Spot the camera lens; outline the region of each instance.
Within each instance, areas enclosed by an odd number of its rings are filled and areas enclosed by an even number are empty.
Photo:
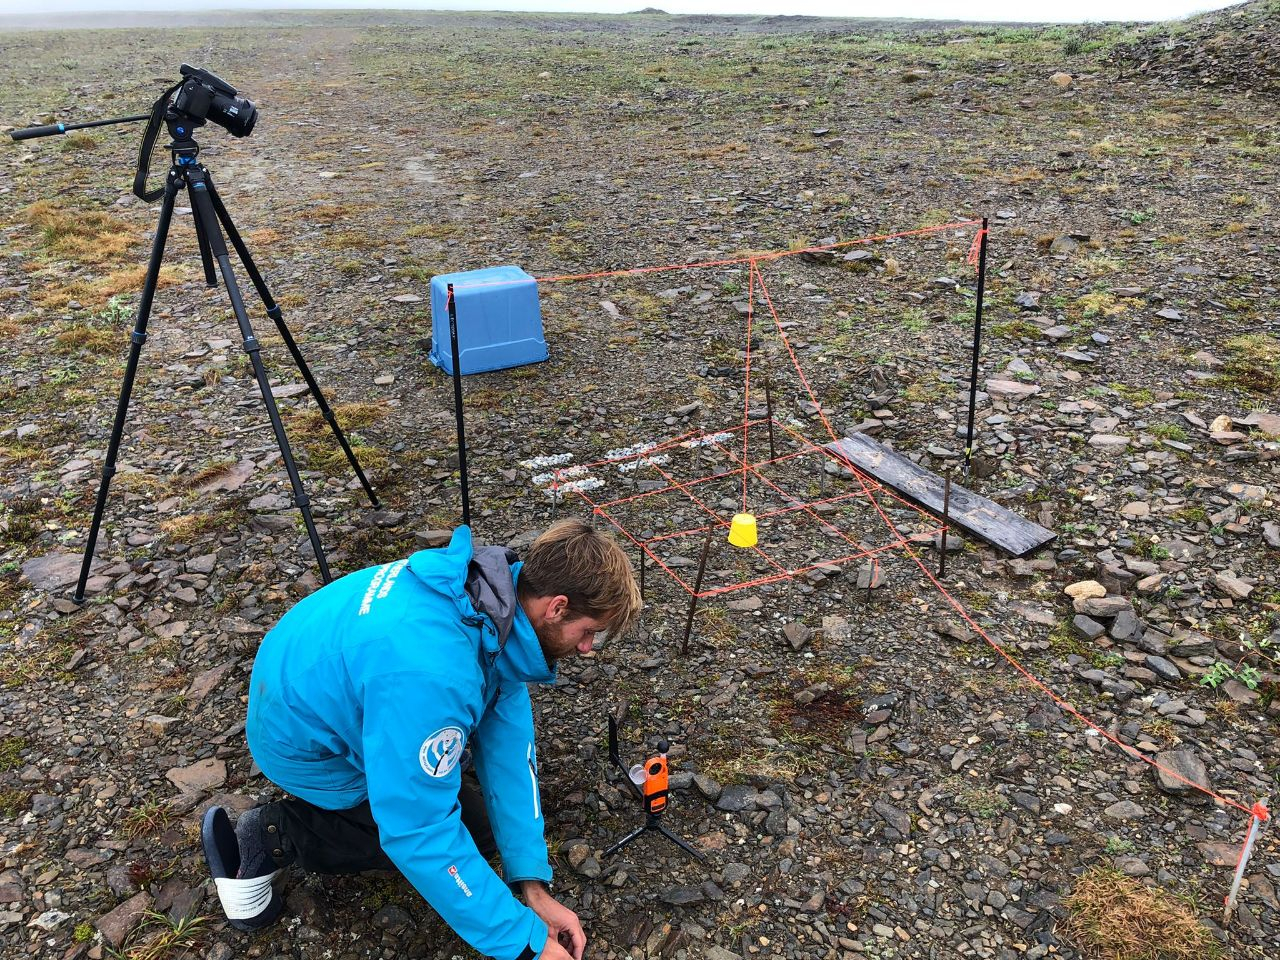
[[[256,122],[258,113],[254,104],[245,97],[230,97],[214,94],[208,116],[236,137],[244,137],[250,135]]]

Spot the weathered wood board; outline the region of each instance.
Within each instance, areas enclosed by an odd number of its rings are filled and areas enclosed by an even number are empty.
[[[895,492],[939,517],[943,514],[944,484],[943,478],[923,468],[864,434],[857,433],[825,446]],[[953,481],[951,487],[949,518],[951,525],[1016,557],[1020,557],[1038,549],[1056,538],[1055,533],[1018,515],[986,498],[960,486]]]

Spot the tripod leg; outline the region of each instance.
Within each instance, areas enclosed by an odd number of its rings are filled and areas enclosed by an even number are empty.
[[[216,287],[218,282],[213,257],[208,238],[201,220],[195,216],[193,207],[193,219],[206,286],[210,288]]]
[[[705,856],[682,838],[668,829],[665,825],[657,824],[656,828],[659,832],[677,845],[682,849],[702,862],[706,861]]]
[[[302,516],[324,583],[332,580],[310,509],[310,503],[293,459],[283,424],[273,397],[268,377],[260,355],[260,345],[255,336],[230,264],[229,256],[208,189],[203,168],[187,168],[185,175],[194,215],[202,227],[218,265],[244,340],[244,348],[250,359],[286,469],[294,495],[294,501]]]
[[[636,829],[612,845],[603,852],[602,857],[608,857],[621,850],[646,832],[647,828],[643,826]]]
[[[114,417],[113,424],[80,573],[73,599],[77,603],[83,602],[87,583],[111,480],[114,474],[126,416],[142,347],[146,340],[146,331],[175,204],[175,198],[182,182],[178,174],[171,170],[166,183],[159,220],[154,238],[131,340],[131,347]]]
[[[272,319],[317,403],[322,416],[329,425],[374,508],[381,505],[324,396],[305,359],[283,319],[281,308],[274,300],[219,195],[211,179],[206,176],[206,181],[215,212],[266,309],[268,317]]]

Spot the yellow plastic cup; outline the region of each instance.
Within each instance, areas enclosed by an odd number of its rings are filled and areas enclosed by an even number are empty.
[[[756,518],[751,513],[739,513],[733,517],[728,538],[729,544],[741,548],[749,548],[754,546],[758,543]]]

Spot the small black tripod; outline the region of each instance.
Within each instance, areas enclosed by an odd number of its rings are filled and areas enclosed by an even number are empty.
[[[641,765],[637,774],[641,780],[640,784],[622,762],[619,751],[619,740],[616,720],[611,716],[609,720],[609,748],[611,761],[622,770],[627,782],[640,799],[646,815],[644,824],[617,841],[603,852],[604,857],[612,856],[649,831],[656,831],[700,861],[705,862],[706,857],[682,838],[671,831],[661,821],[661,814],[666,810],[668,794],[668,770],[666,755],[669,745],[665,740],[658,742],[658,754]]]
[[[164,118],[171,138],[172,161],[163,190],[163,199],[131,341],[131,348],[118,401],[93,516],[74,599],[82,603],[118,452],[141,350],[147,338],[147,327],[177,195],[185,187],[189,196],[206,282],[211,287],[218,284],[214,261],[220,270],[276,439],[292,487],[294,504],[300,511],[324,583],[332,579],[310,508],[310,502],[298,473],[260,354],[260,345],[254,333],[232,270],[223,228],[315,400],[375,509],[381,505],[282,317],[282,311],[273,298],[215,188],[207,167],[197,162],[198,149],[191,120],[171,110]]]

